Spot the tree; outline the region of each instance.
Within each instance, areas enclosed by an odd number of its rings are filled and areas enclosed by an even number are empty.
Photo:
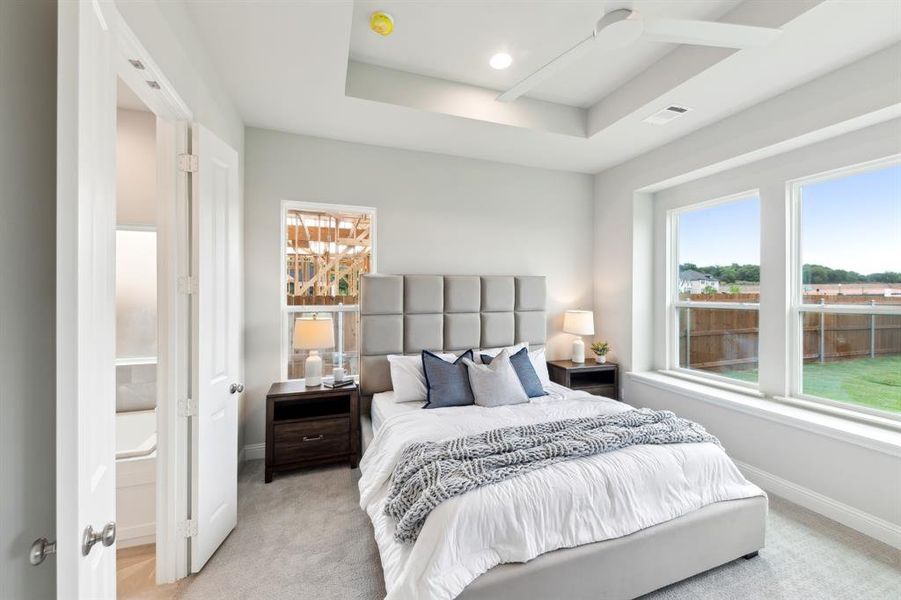
[[[760,278],[760,269],[759,265],[746,264],[739,267],[736,274],[738,281],[749,282],[759,282]]]
[[[842,269],[834,269],[826,266],[814,264],[803,264],[802,269],[802,283],[813,285],[859,283],[867,282],[893,284],[901,283],[901,272],[894,272],[890,271],[866,275],[853,271]],[[684,263],[680,265],[680,271],[694,270],[711,276],[724,284],[747,283],[760,283],[760,266],[753,264],[740,264],[699,266],[694,263]]]
[[[881,283],[901,283],[901,273],[888,271],[889,272],[875,273],[866,276],[866,281]]]

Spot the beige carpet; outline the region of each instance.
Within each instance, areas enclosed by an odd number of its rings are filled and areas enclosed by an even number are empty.
[[[188,600],[209,600],[226,598],[279,600],[374,599],[385,597],[380,564],[368,519],[358,505],[357,472],[344,467],[333,467],[276,476],[272,484],[263,484],[263,461],[247,462],[239,478],[239,525],[200,574],[181,583],[179,597]],[[884,600],[901,598],[901,552],[786,501],[772,496],[766,547],[757,558],[746,561],[741,559],[646,596],[655,600],[698,599],[785,600],[826,599]]]

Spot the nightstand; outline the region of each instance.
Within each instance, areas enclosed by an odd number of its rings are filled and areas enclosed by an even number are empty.
[[[273,473],[311,466],[348,461],[352,469],[357,467],[360,456],[359,395],[356,385],[335,389],[326,388],[321,386],[308,388],[304,382],[273,383],[267,395],[265,483],[271,482]]]
[[[548,361],[547,364],[551,381],[576,390],[586,391],[591,394],[615,399],[619,398],[618,389],[619,385],[618,366],[614,363],[607,363],[599,364],[588,360],[584,363],[574,363],[569,360],[558,360],[556,361]]]

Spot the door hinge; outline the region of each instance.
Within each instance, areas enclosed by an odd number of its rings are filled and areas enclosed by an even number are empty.
[[[178,401],[178,417],[190,417],[195,416],[195,408],[196,408],[194,400],[190,398],[186,398]]]
[[[179,523],[178,532],[181,537],[189,538],[196,537],[198,532],[197,528],[197,524],[196,520],[190,519],[189,520]]]
[[[180,172],[191,172],[189,173],[197,172],[199,168],[199,159],[197,155],[193,154],[178,154],[178,167]]]
[[[186,295],[196,294],[197,290],[197,278],[190,276],[183,277],[178,277],[178,292],[182,294],[188,294]]]

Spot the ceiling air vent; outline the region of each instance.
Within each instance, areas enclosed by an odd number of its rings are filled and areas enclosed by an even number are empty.
[[[663,125],[692,110],[686,107],[675,105],[671,105],[643,119],[643,122],[658,125]]]

